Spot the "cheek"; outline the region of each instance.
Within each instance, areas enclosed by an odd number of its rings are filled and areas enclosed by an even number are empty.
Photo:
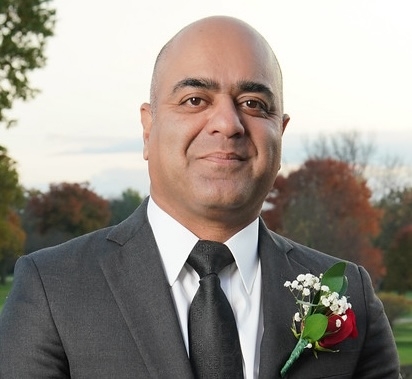
[[[155,157],[159,164],[161,164],[164,168],[170,165],[173,166],[180,160],[181,160],[186,156],[187,150],[193,138],[191,134],[191,129],[186,127],[183,120],[169,118],[167,119],[157,119],[153,126],[148,146],[145,150],[149,151],[149,160]]]
[[[281,153],[281,138],[282,136],[278,129],[269,128],[271,129],[266,129],[257,137],[259,142],[255,144],[257,150],[258,156],[260,156],[262,163],[266,165],[268,169],[273,164],[274,169],[278,171],[280,161]]]

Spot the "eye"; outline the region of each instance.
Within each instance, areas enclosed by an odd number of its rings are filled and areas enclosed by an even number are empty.
[[[201,105],[203,101],[203,99],[199,97],[191,97],[183,102],[186,104],[195,107],[197,107]]]
[[[243,111],[247,114],[254,116],[262,117],[266,117],[267,116],[269,112],[268,107],[264,101],[256,99],[250,99],[250,98],[240,102],[240,106]]]
[[[265,106],[260,102],[256,100],[248,100],[244,102],[246,103],[245,104],[248,108],[253,109],[263,109]]]
[[[189,95],[185,97],[179,102],[181,112],[188,112],[193,113],[200,112],[207,108],[210,102],[209,101],[207,97],[203,95],[201,96],[195,96]]]

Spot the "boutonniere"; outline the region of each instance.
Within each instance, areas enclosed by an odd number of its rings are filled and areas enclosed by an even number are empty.
[[[306,348],[312,349],[317,358],[317,351],[330,352],[339,352],[330,348],[348,338],[355,338],[358,334],[354,312],[345,294],[348,283],[347,278],[344,274],[346,266],[346,262],[338,262],[318,277],[311,274],[301,274],[292,282],[286,281],[284,286],[289,289],[296,300],[298,311],[293,316],[292,331],[298,341],[290,356],[281,371],[282,379],[289,369]]]

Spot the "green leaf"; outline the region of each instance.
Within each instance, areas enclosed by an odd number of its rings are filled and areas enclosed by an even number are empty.
[[[338,262],[327,270],[324,274],[321,280],[321,285],[325,285],[328,286],[331,292],[336,292],[343,295],[342,291],[346,291],[347,284],[347,280],[344,274],[346,267],[346,262]]]
[[[312,314],[305,319],[304,328],[302,332],[302,338],[307,339],[313,342],[317,341],[322,338],[326,331],[328,323],[328,319],[325,315],[321,314]]]
[[[318,308],[317,305],[319,304],[321,295],[321,291],[318,291],[315,295],[313,300],[313,304],[315,304],[315,306],[310,308],[309,313],[310,314],[314,313],[317,309]]]
[[[341,290],[337,293],[339,293],[339,296],[343,296],[345,294],[348,287],[348,280],[346,276],[344,276],[343,279],[343,284]]]

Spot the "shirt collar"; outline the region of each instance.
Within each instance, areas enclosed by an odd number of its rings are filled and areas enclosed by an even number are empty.
[[[173,285],[180,273],[191,251],[199,238],[161,209],[150,196],[147,210],[148,218],[154,234],[155,238],[162,260],[164,268],[169,284]],[[225,243],[232,252],[241,276],[244,285],[248,293],[250,293],[256,276],[259,262],[258,255],[258,235],[259,221],[257,219],[229,239]]]

